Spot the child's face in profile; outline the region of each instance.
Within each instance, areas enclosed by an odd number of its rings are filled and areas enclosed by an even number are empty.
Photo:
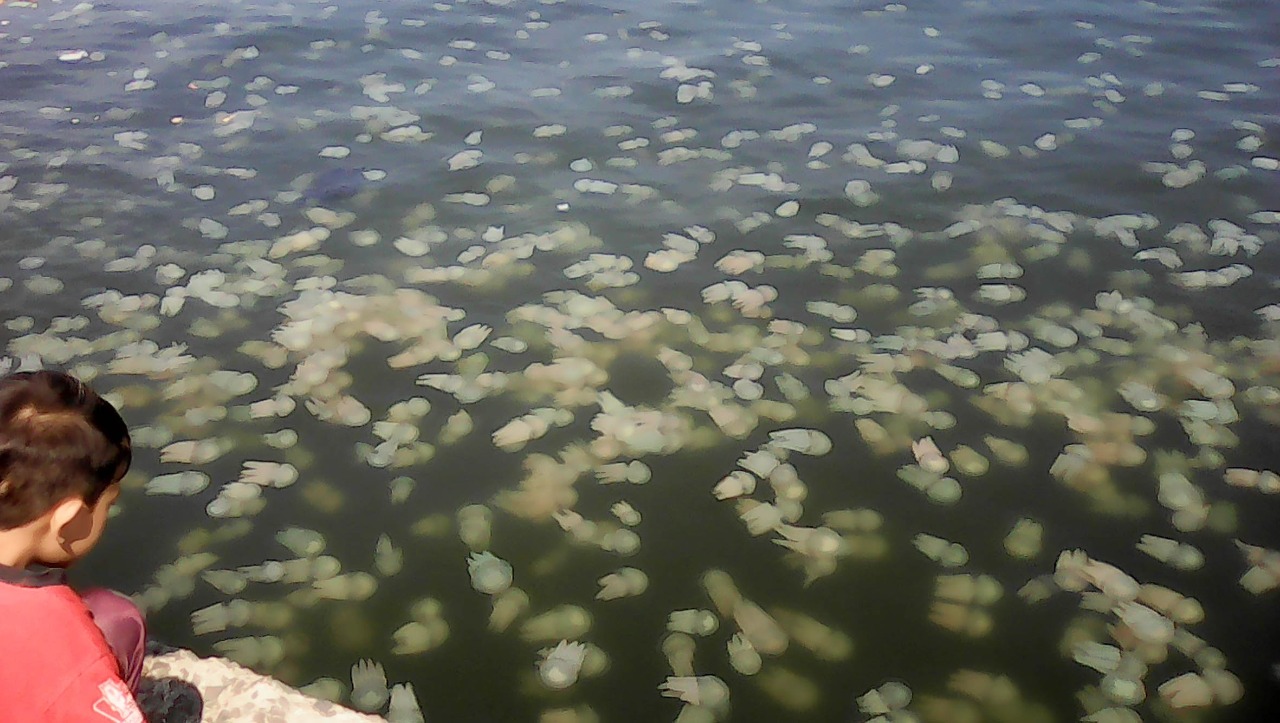
[[[67,566],[83,558],[94,548],[102,536],[110,510],[119,496],[122,486],[117,482],[107,487],[93,506],[83,505],[67,523],[42,546],[39,562],[52,566]]]

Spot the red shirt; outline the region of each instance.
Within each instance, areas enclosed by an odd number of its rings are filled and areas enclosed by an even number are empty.
[[[56,577],[37,575],[15,580],[13,574],[0,576],[0,721],[8,723],[144,723],[144,718],[121,676],[116,659],[78,594]],[[7,567],[0,572],[23,573]]]

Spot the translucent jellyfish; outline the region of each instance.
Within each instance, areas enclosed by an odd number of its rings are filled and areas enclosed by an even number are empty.
[[[918,465],[927,472],[940,475],[947,472],[950,465],[930,436],[912,442],[911,449]]]
[[[380,535],[375,545],[374,558],[375,567],[382,576],[389,577],[398,573],[403,568],[403,552],[393,544],[389,536],[385,534]]]
[[[773,613],[781,625],[794,641],[814,654],[818,659],[835,662],[846,660],[852,655],[854,644],[850,636],[840,630],[831,627],[809,616],[799,612],[774,608]]]
[[[479,592],[490,595],[496,595],[508,589],[511,585],[513,578],[513,572],[510,564],[488,552],[471,553],[468,562],[468,570],[473,588]]]
[[[681,632],[693,635],[706,636],[715,632],[719,626],[719,621],[715,614],[707,610],[689,609],[691,610],[679,610],[671,612],[668,617],[667,629],[674,632]]]
[[[389,707],[386,717],[387,723],[425,723],[425,719],[413,690],[412,683],[402,683],[391,686]]]
[[[1000,463],[1014,467],[1020,467],[1026,464],[1029,458],[1029,454],[1024,446],[1012,441],[992,436],[987,434],[983,440],[995,457]]]
[[[210,440],[188,441],[182,441],[171,443],[161,450],[161,462],[174,462],[186,464],[206,464],[223,455],[231,446],[223,440],[211,439]]]
[[[981,637],[990,632],[994,622],[989,613],[982,607],[941,600],[936,600],[930,605],[929,620],[933,623],[950,631],[974,637]]]
[[[457,514],[459,536],[465,545],[473,551],[486,551],[490,543],[492,516],[491,509],[482,505],[469,505],[460,509]]]
[[[1269,470],[1263,471],[1240,468],[1228,468],[1224,474],[1224,478],[1227,483],[1236,487],[1256,489],[1266,494],[1275,494],[1280,493],[1280,475]]]
[[[912,545],[928,557],[944,567],[959,567],[967,563],[969,558],[967,551],[963,546],[932,535],[920,533],[913,538]]]
[[[189,496],[200,492],[207,488],[210,482],[209,476],[201,472],[189,470],[183,472],[161,475],[152,478],[145,486],[145,493],[149,495],[180,495]]]
[[[1280,552],[1257,546],[1246,544],[1236,539],[1236,546],[1243,552],[1250,567],[1239,580],[1242,587],[1251,593],[1259,595],[1274,589],[1280,585]]]
[[[227,594],[237,594],[247,587],[248,579],[244,573],[232,570],[208,570],[201,573],[203,579],[220,592]]]
[[[1107,674],[1116,671],[1121,661],[1121,652],[1119,648],[1091,641],[1084,641],[1074,646],[1071,652],[1073,660],[1100,673]]]
[[[489,629],[495,632],[505,631],[517,618],[527,610],[529,603],[528,595],[518,588],[508,587],[507,589],[495,595],[493,599],[493,604],[488,623]]]
[[[1204,610],[1198,601],[1193,598],[1189,598],[1178,592],[1162,586],[1151,584],[1143,584],[1139,590],[1138,600],[1166,616],[1175,623],[1186,625],[1194,624],[1200,622],[1204,619]]]
[[[865,715],[876,716],[887,714],[904,708],[910,703],[912,696],[911,690],[903,683],[896,681],[889,681],[855,699],[859,708]]]
[[[199,635],[224,631],[231,627],[240,627],[246,625],[249,621],[252,610],[252,604],[243,600],[232,600],[226,603],[218,603],[192,612],[191,617],[194,634]]]
[[[284,642],[274,636],[266,635],[224,639],[213,644],[213,648],[220,654],[242,665],[249,667],[270,668],[279,663],[284,657]]]
[[[365,572],[354,572],[341,575],[325,580],[316,580],[311,587],[323,598],[338,600],[354,600],[358,601],[368,599],[377,588],[377,579]]]
[[[282,488],[293,484],[298,478],[298,470],[291,464],[285,463],[254,461],[246,461],[239,478],[240,482],[258,485],[264,487],[271,487]]]
[[[382,664],[363,658],[352,667],[351,676],[352,684],[351,703],[357,709],[368,712],[378,711],[388,702],[390,695],[384,670]]]
[[[1194,673],[1186,673],[1163,683],[1158,689],[1159,694],[1173,709],[1179,709],[1209,706],[1213,701],[1213,692],[1209,685],[1203,677]]]
[[[537,666],[539,678],[548,688],[555,690],[566,689],[576,682],[586,654],[586,646],[581,643],[562,640],[556,647],[539,651],[541,658]]]
[[[740,499],[737,506],[739,517],[746,523],[748,531],[751,535],[758,536],[780,527],[783,523],[782,511],[777,507],[771,504],[749,499]]]
[[[399,655],[416,655],[434,649],[443,643],[449,637],[449,628],[447,622],[437,615],[423,620],[416,620],[408,622],[393,632],[392,637],[393,642],[392,653]]]
[[[1174,540],[1153,535],[1143,535],[1137,545],[1138,549],[1158,560],[1165,563],[1178,570],[1190,571],[1200,569],[1204,563],[1203,553],[1192,545]]]
[[[1054,575],[1055,582],[1064,590],[1073,591],[1083,590],[1085,586],[1091,584],[1113,601],[1129,601],[1135,599],[1139,590],[1139,586],[1136,580],[1115,566],[1091,559],[1081,550],[1063,552],[1058,559]]]
[[[691,705],[700,706],[712,709],[726,709],[729,699],[729,688],[718,676],[707,676],[669,676],[659,687],[662,695],[679,699]]]
[[[942,575],[937,578],[935,592],[936,597],[967,604],[990,605],[1002,598],[1003,589],[999,582],[989,575],[955,574],[957,575]]]
[[[813,456],[819,456],[824,455],[832,449],[832,442],[827,435],[817,430],[807,429],[784,429],[770,432],[770,444],[787,450]]]
[[[989,470],[989,461],[975,450],[965,445],[957,445],[950,454],[951,461],[959,472],[970,477],[982,476]]]
[[[1147,606],[1131,601],[1124,601],[1115,606],[1115,612],[1120,619],[1134,634],[1140,641],[1157,644],[1164,644],[1173,641],[1174,627],[1172,622]]]
[[[738,627],[756,650],[767,655],[780,655],[789,645],[788,635],[775,619],[754,603],[744,598],[738,600],[733,607],[732,616]]]
[[[1041,549],[1043,536],[1043,527],[1039,523],[1027,518],[1017,520],[1013,528],[1004,540],[1004,546],[1007,553],[1014,558],[1026,560],[1034,558],[1039,555]]]
[[[1212,690],[1215,704],[1226,706],[1239,701],[1243,696],[1243,686],[1238,677],[1226,670],[1214,667],[1206,667],[1202,669],[1201,674]]]
[[[713,495],[720,500],[725,500],[749,494],[755,490],[757,479],[751,474],[742,470],[735,470],[722,479],[713,489]]]
[[[520,630],[521,638],[527,642],[537,642],[580,637],[590,630],[593,620],[587,611],[577,605],[562,605],[525,621]]]
[[[730,665],[739,673],[747,676],[754,675],[759,672],[762,666],[762,659],[760,655],[742,632],[734,634],[727,644]]]
[[[617,519],[625,525],[630,526],[635,526],[641,523],[641,516],[639,512],[627,502],[621,501],[611,506],[611,511]]]
[[[303,556],[315,556],[323,552],[326,544],[323,536],[318,531],[296,527],[290,527],[282,530],[276,534],[275,539],[281,544],[296,555]]]
[[[604,576],[597,581],[601,588],[595,598],[599,600],[609,600],[642,594],[647,588],[649,583],[647,575],[638,569],[629,567],[623,567],[614,572]]]
[[[641,543],[640,537],[630,529],[623,528],[614,530],[606,534],[600,541],[601,548],[625,557],[634,554],[639,550]]]
[[[810,711],[821,701],[821,690],[813,681],[782,666],[774,663],[763,670],[756,678],[762,690],[780,705],[789,710],[799,713]]]

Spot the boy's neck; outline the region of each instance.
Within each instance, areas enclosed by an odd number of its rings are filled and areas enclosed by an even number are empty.
[[[26,568],[34,562],[36,549],[35,536],[26,526],[12,529],[0,530],[0,564],[16,568]]]

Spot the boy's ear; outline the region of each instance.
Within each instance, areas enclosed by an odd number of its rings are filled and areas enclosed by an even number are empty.
[[[91,522],[91,511],[82,498],[72,495],[56,503],[49,513],[49,528],[60,545],[65,548],[68,543],[76,541],[85,535],[85,524]]]

